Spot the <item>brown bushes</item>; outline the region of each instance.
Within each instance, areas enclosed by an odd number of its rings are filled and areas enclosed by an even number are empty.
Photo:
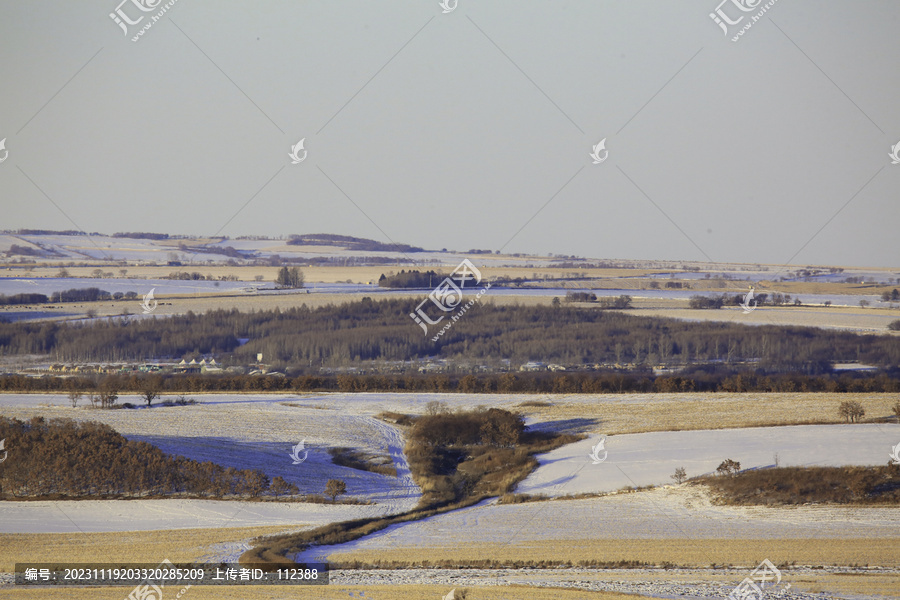
[[[9,455],[0,468],[0,491],[7,497],[140,497],[175,494],[193,497],[259,497],[266,493],[273,495],[291,492],[293,488],[281,480],[272,488],[266,475],[258,470],[224,468],[211,462],[199,462],[180,457],[172,457],[146,442],[130,441],[105,424],[91,422],[77,423],[66,419],[45,420],[38,416],[27,422],[0,417],[0,439],[5,439]]]
[[[877,467],[789,467],[746,471],[731,477],[703,477],[697,481],[708,486],[715,492],[719,503],[733,505],[792,505],[810,503],[845,504],[900,504],[900,465]]]
[[[240,556],[240,562],[283,562],[285,554],[303,551],[311,545],[338,544],[354,540],[397,523],[413,521],[473,505],[485,498],[507,494],[538,465],[532,454],[547,451],[581,438],[575,436],[525,432],[521,415],[498,409],[454,413],[431,411],[439,414],[418,417],[414,422],[405,451],[413,477],[422,490],[423,496],[415,510],[390,517],[342,522],[295,534],[256,540],[258,546]]]
[[[523,417],[519,414],[496,408],[455,413],[442,413],[423,416],[417,419],[409,437],[415,443],[437,446],[479,445],[483,444],[506,447],[515,446],[525,429]]]

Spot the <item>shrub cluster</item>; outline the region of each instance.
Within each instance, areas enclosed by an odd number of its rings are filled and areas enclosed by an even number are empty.
[[[423,445],[436,446],[489,445],[503,447],[516,446],[525,428],[523,416],[501,409],[491,408],[483,411],[478,411],[419,416],[410,434],[410,440]]]
[[[6,497],[44,497],[48,496],[78,498],[103,496],[134,497],[175,494],[206,498],[241,497],[258,497],[264,494],[274,495],[297,494],[297,487],[277,477],[270,482],[265,474],[257,470],[224,468],[211,462],[202,462],[167,455],[147,442],[128,440],[109,426],[94,422],[79,423],[63,419],[46,420],[38,416],[26,422],[0,417],[0,439],[6,439],[7,458],[0,466],[0,491]]]
[[[786,467],[745,471],[729,477],[706,476],[697,480],[709,486],[716,492],[719,502],[732,505],[790,505],[810,503],[849,504],[900,504],[900,464],[878,467]]]

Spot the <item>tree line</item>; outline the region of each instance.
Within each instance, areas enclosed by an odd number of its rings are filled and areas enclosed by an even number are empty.
[[[21,293],[8,296],[4,294],[0,294],[0,305],[14,305],[37,304],[44,304],[48,303],[49,299],[47,295],[36,293]]]
[[[286,241],[287,245],[322,245],[343,247],[349,250],[373,252],[377,251],[386,252],[399,252],[403,253],[424,252],[423,248],[406,244],[390,243],[384,243],[369,239],[333,234],[312,234],[298,235],[294,234]]]
[[[387,275],[383,274],[379,277],[378,284],[381,287],[397,289],[421,289],[432,288],[443,281],[448,275],[442,274],[432,270],[424,272],[416,270],[401,270],[399,273]]]
[[[689,300],[689,307],[693,309],[719,309],[727,305],[737,306],[742,305],[745,301],[745,295],[736,295],[722,294],[717,296],[712,296],[692,295]],[[771,294],[765,293],[761,293],[754,296],[750,301],[752,306],[761,306],[765,305],[774,306],[783,306],[791,303],[791,295],[778,293]],[[797,298],[792,302],[796,306],[801,305],[801,299]]]
[[[110,408],[116,404],[112,397],[121,393],[138,394],[145,399],[151,393],[150,403],[161,394],[217,392],[348,392],[483,393],[670,393],[693,392],[811,392],[856,393],[900,392],[900,370],[876,374],[851,373],[814,375],[795,373],[766,374],[748,370],[717,369],[712,371],[697,368],[678,375],[653,376],[648,370],[642,373],[584,372],[565,374],[545,372],[485,373],[475,374],[293,375],[285,377],[250,375],[113,375],[86,377],[31,377],[23,375],[0,376],[0,392],[82,392],[89,396],[94,391],[94,404],[104,407],[104,393]]]

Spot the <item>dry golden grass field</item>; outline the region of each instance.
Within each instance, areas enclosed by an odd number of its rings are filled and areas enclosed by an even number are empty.
[[[841,423],[836,412],[841,401],[858,400],[866,410],[866,419],[892,419],[891,406],[898,401],[897,394],[885,393],[840,394],[834,393],[727,393],[708,393],[596,395],[563,395],[537,394],[520,403],[518,410],[539,421],[556,421],[572,419],[596,419],[598,429],[609,435],[613,434],[772,426]],[[548,402],[550,406],[528,406],[532,402]]]
[[[194,586],[182,596],[185,600],[347,600],[352,591],[358,599],[361,592],[370,600],[417,600],[442,598],[449,590],[446,586],[416,585],[378,586],[345,586],[339,585],[317,586],[246,586],[236,587],[214,586]],[[468,600],[585,600],[623,600],[634,599],[632,595],[607,592],[590,592],[555,588],[543,589],[521,586],[469,588]],[[0,597],[12,600],[121,600],[130,592],[131,588],[16,589],[0,591]]]
[[[89,557],[102,562],[120,561],[157,564],[164,557],[175,563],[197,561],[214,551],[218,544],[248,540],[261,535],[271,535],[296,531],[303,527],[259,526],[257,527],[186,529],[154,531],[108,532],[96,533],[0,534],[0,572],[12,572],[15,562],[71,561],[73,556]]]
[[[900,567],[900,537],[874,539],[680,539],[676,538],[658,539],[533,540],[521,544],[467,543],[465,547],[451,546],[417,547],[413,549],[380,548],[376,551],[355,550],[333,554],[328,559],[344,563],[358,561],[369,565],[377,562],[406,564],[424,561],[469,561],[492,560],[510,562],[564,562],[597,561],[602,562],[633,561],[655,565],[667,563],[687,567],[708,567],[714,564],[754,567],[763,555],[776,564],[821,565],[875,565],[883,567]]]

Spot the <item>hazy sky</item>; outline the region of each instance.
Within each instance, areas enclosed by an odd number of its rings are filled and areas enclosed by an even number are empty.
[[[165,4],[145,14],[130,0],[119,8],[132,21],[128,35],[110,18],[121,0],[41,1],[0,0],[0,134],[10,155],[0,166],[0,228],[74,229],[105,232],[142,231],[228,236],[328,232],[449,249],[478,248],[616,258],[653,258],[807,264],[898,266],[900,168],[887,156],[900,140],[900,1],[857,2],[778,0],[737,40],[730,40],[762,7],[743,13],[732,0],[720,6],[729,19],[745,18],[726,35],[710,17],[719,0],[657,1],[616,0],[548,1],[462,0],[445,15],[438,1],[178,1],[134,43],[130,40]],[[604,137],[609,158],[594,165],[589,152]],[[288,152],[304,137],[305,161],[292,165]]]

